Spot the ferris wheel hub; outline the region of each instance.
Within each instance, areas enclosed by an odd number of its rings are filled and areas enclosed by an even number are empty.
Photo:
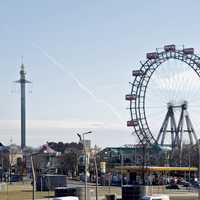
[[[180,103],[174,102],[168,102],[167,104],[167,108],[180,108],[187,109],[188,107],[188,101],[185,100]]]

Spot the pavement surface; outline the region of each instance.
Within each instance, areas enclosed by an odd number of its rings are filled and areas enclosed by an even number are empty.
[[[179,190],[165,190],[164,194],[166,194],[170,196],[170,200],[197,200],[198,198],[198,193],[200,190],[199,191],[196,189],[187,189],[183,187]],[[104,194],[100,193],[99,192],[98,200],[105,200],[105,195],[106,194],[118,194],[117,197],[117,198],[121,198],[121,189],[120,187],[112,187],[112,189],[110,192],[107,185],[107,187],[99,186],[99,190],[104,191],[106,192]],[[80,181],[70,180],[68,180],[68,187],[84,187],[84,182]],[[95,195],[95,183],[88,183],[88,187],[92,188],[92,189],[94,188],[92,195],[91,200],[96,200]],[[49,200],[53,200],[53,198],[49,198]],[[114,188],[114,191],[118,191],[117,192],[113,192],[113,188]],[[44,199],[42,200],[46,200],[48,199]]]

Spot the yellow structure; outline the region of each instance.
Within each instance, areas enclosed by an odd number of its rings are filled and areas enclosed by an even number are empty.
[[[120,170],[119,171],[131,172],[142,171],[144,170],[146,172],[163,172],[176,171],[193,172],[197,172],[198,170],[198,168],[194,167],[171,167],[155,166],[143,166],[145,167],[141,166],[116,166],[115,169],[116,171]]]

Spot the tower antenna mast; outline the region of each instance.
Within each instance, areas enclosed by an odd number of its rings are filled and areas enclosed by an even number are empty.
[[[15,82],[20,84],[21,92],[21,149],[23,150],[26,146],[26,85],[27,83],[31,83],[30,81],[26,80],[26,73],[24,67],[23,61],[23,57],[22,56],[22,61],[20,69],[20,79],[16,81]]]

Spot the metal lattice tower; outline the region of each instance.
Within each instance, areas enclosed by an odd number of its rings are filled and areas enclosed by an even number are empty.
[[[188,105],[186,101],[185,101],[180,105],[174,105],[171,103],[168,104],[168,110],[160,130],[157,139],[157,143],[163,146],[167,145],[166,140],[166,135],[169,134],[171,135],[171,143],[170,145],[173,152],[176,148],[177,149],[181,152],[183,141],[183,139],[184,135],[188,135],[189,141],[189,142],[192,146],[195,143],[193,142],[197,143],[197,137],[190,118],[188,112]],[[180,112],[180,116],[177,124],[176,125],[175,113],[174,109],[178,109],[182,112]]]
[[[162,146],[164,146],[165,142],[166,134],[169,133],[171,134],[171,148],[174,149],[176,145],[177,141],[175,140],[177,132],[176,133],[177,127],[175,117],[174,111],[174,107],[170,102],[168,105],[168,110],[164,120],[161,127],[159,131],[159,133],[157,137],[157,143],[161,145]]]
[[[25,78],[26,73],[24,69],[24,66],[22,62],[20,72],[20,79],[15,83],[20,83],[21,91],[21,149],[23,150],[26,146],[26,83],[31,83],[30,81],[26,80],[26,76]]]

